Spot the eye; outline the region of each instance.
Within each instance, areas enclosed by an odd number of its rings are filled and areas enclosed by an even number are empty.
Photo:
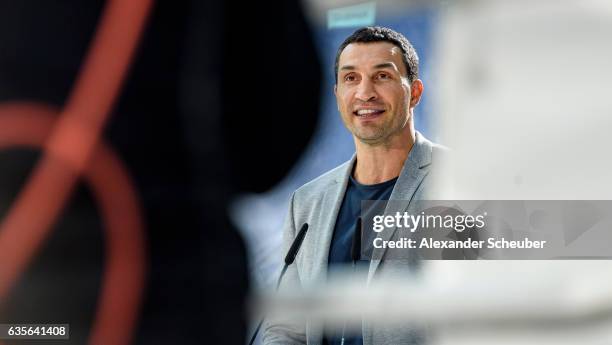
[[[382,72],[377,75],[378,80],[379,79],[384,80],[390,79],[391,77],[388,73],[384,72]]]
[[[346,76],[345,74],[344,81],[347,82],[351,82],[356,80],[356,78],[354,74],[347,74]]]

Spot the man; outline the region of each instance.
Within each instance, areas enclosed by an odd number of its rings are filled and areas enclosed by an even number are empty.
[[[350,251],[356,220],[360,215],[361,200],[403,200],[409,203],[407,210],[411,210],[412,200],[424,200],[429,187],[428,176],[442,150],[414,130],[413,111],[419,102],[423,91],[423,83],[418,78],[418,57],[413,47],[404,36],[388,28],[367,27],[358,30],[346,39],[338,49],[335,66],[336,80],[334,91],[342,120],[354,138],[356,153],[349,161],[301,187],[293,194],[284,228],[284,252],[288,248],[302,225],[307,222],[310,226],[296,261],[287,271],[283,282],[283,286],[308,287],[326,279],[330,267],[351,262]],[[264,344],[341,344],[342,333],[324,331],[324,326],[309,322],[283,322],[276,320],[267,323]],[[394,344],[420,344],[424,342],[423,335],[412,329],[400,329],[370,324],[364,319],[362,334],[345,338],[344,344]],[[372,260],[366,270],[368,283],[374,276],[408,274],[414,269],[411,260]]]

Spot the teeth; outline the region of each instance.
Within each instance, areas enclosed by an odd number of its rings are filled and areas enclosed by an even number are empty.
[[[381,110],[367,109],[361,109],[357,111],[357,115],[366,115],[378,112]]]

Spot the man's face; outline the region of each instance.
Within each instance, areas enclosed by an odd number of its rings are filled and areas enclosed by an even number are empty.
[[[350,43],[341,53],[338,64],[338,80],[335,91],[338,106],[343,122],[352,134],[362,142],[372,145],[378,145],[386,143],[395,135],[405,130],[411,115],[409,109],[418,103],[422,86],[421,81],[415,81],[416,90],[411,98],[411,87],[406,75],[406,67],[403,62],[401,49],[389,42],[373,42],[371,43]]]

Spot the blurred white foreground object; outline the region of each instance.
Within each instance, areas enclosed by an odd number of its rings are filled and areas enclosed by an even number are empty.
[[[339,327],[346,321],[358,326],[362,316],[371,322],[405,328],[425,324],[433,330],[435,344],[576,344],[579,338],[581,344],[612,344],[612,274],[601,274],[611,266],[605,261],[592,261],[586,266],[577,261],[453,261],[428,262],[428,268],[419,279],[406,279],[380,280],[367,288],[362,281],[351,280],[348,272],[344,278],[305,292],[289,291],[262,299],[263,312],[268,315],[303,315]]]
[[[454,170],[449,171],[444,189],[449,199],[612,199],[612,163],[610,130],[612,126],[612,98],[609,94],[612,89],[612,1],[544,1],[460,0],[451,2],[441,12],[436,44],[434,95],[444,142],[453,149]]]

